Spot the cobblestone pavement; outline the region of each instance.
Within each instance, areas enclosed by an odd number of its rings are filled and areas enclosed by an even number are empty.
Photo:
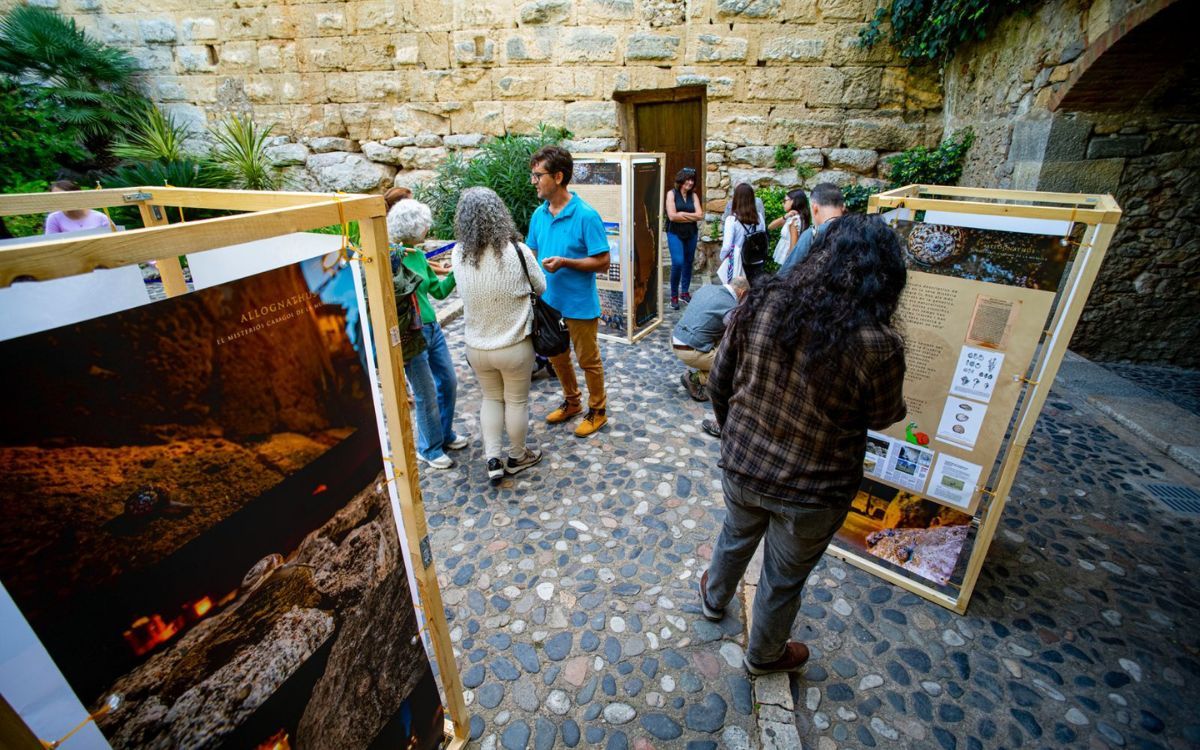
[[[734,748],[796,746],[797,740],[763,722],[794,702],[798,732],[807,748],[1194,747],[1200,742],[1200,670],[1195,522],[1162,510],[1136,488],[1148,479],[1200,485],[1200,481],[1157,456],[1149,458],[1081,399],[1051,392],[969,611],[963,618],[828,557],[813,572],[795,634],[812,645],[814,657],[803,677],[752,684],[740,665],[744,642],[739,611],[715,626],[700,617],[695,586],[723,517],[716,442],[697,429],[708,407],[689,400],[678,381],[681,368],[668,347],[675,315],[640,345],[603,344],[611,422],[599,435],[580,441],[564,426],[546,426],[542,418],[560,402],[557,380],[534,381],[531,437],[546,451],[543,463],[494,489],[487,484],[478,432],[479,389],[462,356],[461,319],[445,329],[459,369],[459,422],[474,439],[453,470],[423,473],[425,502],[447,610],[472,717],[471,736],[479,747]]]
[[[1114,373],[1152,391],[1158,395],[1195,415],[1200,416],[1200,371],[1173,367],[1161,367],[1133,364],[1103,363],[1104,367]]]

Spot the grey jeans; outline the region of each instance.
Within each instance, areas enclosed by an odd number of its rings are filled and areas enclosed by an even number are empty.
[[[751,628],[746,656],[754,664],[767,664],[782,656],[801,602],[801,592],[809,574],[844,521],[848,509],[836,509],[802,500],[784,501],[768,497],[739,486],[729,474],[724,474],[722,481],[727,512],[708,570],[707,588],[709,605],[724,609],[732,600],[738,584],[760,541],[765,537],[763,565],[753,607]]]

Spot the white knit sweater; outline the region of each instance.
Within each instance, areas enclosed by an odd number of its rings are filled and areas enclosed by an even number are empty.
[[[490,250],[482,254],[477,268],[463,261],[461,247],[456,245],[452,252],[452,260],[458,291],[463,300],[466,345],[479,350],[497,350],[520,342],[530,334],[532,329],[532,311],[529,297],[531,281],[535,293],[540,294],[546,289],[544,273],[530,249],[521,242],[518,249],[524,254],[529,275],[528,281],[511,242],[499,255]]]

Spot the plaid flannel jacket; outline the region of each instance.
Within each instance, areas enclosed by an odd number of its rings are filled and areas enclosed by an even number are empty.
[[[839,353],[834,377],[826,376],[822,382],[804,383],[799,372],[800,354],[787,366],[778,344],[768,333],[771,316],[788,313],[778,304],[767,304],[747,325],[740,348],[729,334],[723,338],[711,369],[707,386],[722,434],[720,466],[747,489],[785,501],[816,503],[836,507],[848,507],[862,479],[867,429],[882,429],[902,419],[907,411],[902,396],[905,367],[903,343],[894,331],[875,327],[862,329]]]

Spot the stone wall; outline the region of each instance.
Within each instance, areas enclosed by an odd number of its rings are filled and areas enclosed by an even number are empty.
[[[580,150],[616,150],[622,146],[615,92],[704,84],[707,88],[707,137],[711,146],[710,196],[722,196],[733,178],[789,185],[798,181],[794,169],[769,174],[771,147],[789,141],[803,150],[804,163],[842,183],[877,177],[880,154],[940,140],[942,92],[936,68],[911,68],[885,45],[870,51],[858,47],[857,33],[876,5],[872,0],[504,0],[486,4],[469,0],[352,0],[324,3],[284,3],[273,0],[163,0],[150,6],[131,0],[35,0],[71,16],[102,41],[125,48],[141,62],[154,100],[196,124],[216,121],[230,112],[250,112],[280,135],[271,152],[296,187],[368,190],[420,180],[450,151],[474,149],[486,137],[533,130],[541,122],[569,127]]]

